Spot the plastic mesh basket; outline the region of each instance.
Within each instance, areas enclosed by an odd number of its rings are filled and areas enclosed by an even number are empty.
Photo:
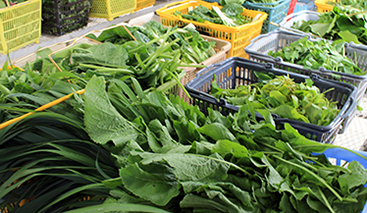
[[[236,27],[230,27],[222,25],[212,23],[207,21],[203,23],[182,18],[181,16],[176,16],[172,14],[177,10],[183,14],[187,14],[189,10],[194,8],[200,5],[204,6],[208,8],[212,8],[212,6],[218,6],[219,8],[223,8],[216,3],[209,3],[202,1],[190,0],[186,0],[188,1],[177,2],[166,5],[160,9],[156,11],[160,18],[162,24],[166,26],[176,26],[182,27],[192,23],[200,33],[231,42],[232,47],[230,51],[230,56],[236,56],[246,58],[248,58],[247,54],[244,52],[244,48],[249,44],[251,40],[260,34],[263,23],[267,16],[267,14],[263,12],[255,11],[244,9],[242,15],[246,17],[251,20],[260,15],[256,21],[243,25]]]
[[[192,98],[192,104],[197,105],[204,113],[208,114],[208,108],[220,111],[222,114],[227,115],[238,111],[238,107],[227,103],[224,99],[219,100],[209,94],[211,87],[211,83],[213,79],[213,74],[217,75],[217,82],[219,87],[228,89],[233,89],[240,85],[247,85],[259,81],[253,72],[261,72],[272,73],[276,75],[288,75],[298,83],[304,82],[306,78],[310,77],[273,68],[272,64],[263,64],[237,57],[232,57],[220,63],[208,67],[200,71],[195,79],[188,83],[185,87]],[[322,143],[332,143],[335,139],[338,132],[345,118],[349,116],[353,112],[356,107],[355,94],[356,96],[356,87],[352,85],[321,78],[314,74],[311,78],[316,86],[323,92],[333,87],[334,89],[325,93],[325,97],[331,101],[338,101],[337,105],[340,111],[334,120],[328,126],[320,126],[313,124],[303,122],[279,117],[274,115],[274,120],[278,127],[282,128],[286,122],[291,125],[306,137]]]
[[[91,10],[89,15],[90,17],[105,18],[109,21],[113,20],[116,17],[129,13],[133,13],[135,10],[137,5],[136,4],[136,0],[91,0]]]
[[[267,18],[264,22],[261,33],[265,33],[278,29],[278,27],[270,24],[270,22],[275,22],[273,23],[279,24],[283,19],[283,18],[287,16],[291,0],[279,0],[274,3],[251,3],[246,1],[246,2],[242,4],[242,6],[250,10],[262,11],[268,14]]]
[[[48,34],[55,35],[59,36],[73,31],[81,28],[87,25],[88,23],[89,14],[91,5],[90,0],[80,0],[73,2],[68,1],[70,0],[45,0],[42,5],[42,32]]]
[[[245,48],[246,53],[249,54],[250,60],[264,63],[269,62],[273,63],[275,67],[281,69],[305,75],[317,74],[324,78],[330,79],[355,85],[358,91],[357,93],[356,100],[358,101],[362,99],[367,87],[367,75],[361,76],[332,71],[321,68],[318,70],[311,70],[305,69],[300,65],[285,62],[280,58],[274,58],[267,55],[269,51],[277,51],[290,44],[291,43],[304,37],[306,35],[297,34],[286,31],[274,31],[260,36],[253,40],[249,46]],[[357,66],[363,70],[367,70],[367,47],[363,45],[346,44],[345,45],[346,56],[354,61],[357,61]],[[354,116],[354,113],[351,117],[346,119],[346,128]],[[309,38],[310,41],[315,41],[315,39]]]
[[[0,53],[6,54],[7,53],[15,50],[34,42],[38,43],[39,39],[41,36],[41,0],[31,0],[6,8],[0,9]]]

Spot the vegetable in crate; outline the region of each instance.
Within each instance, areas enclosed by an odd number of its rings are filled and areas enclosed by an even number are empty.
[[[219,3],[224,6],[225,5],[235,3],[239,4],[243,4],[246,0],[224,0],[220,0]],[[266,4],[271,3],[275,3],[280,0],[247,0],[247,3],[248,2],[255,3],[264,3]]]
[[[358,9],[353,8],[348,6],[342,6],[338,5],[334,6],[332,11],[319,14],[319,19],[315,21],[314,20],[304,21],[299,21],[293,24],[292,28],[305,32],[310,32],[321,37],[326,39],[335,41],[341,39],[347,42],[351,42],[352,41],[357,44],[361,43],[367,45],[367,29],[364,27],[367,26],[367,22],[366,13]]]
[[[281,57],[283,61],[301,65],[306,69],[317,70],[321,67],[323,67],[328,70],[350,74],[357,75],[365,75],[366,71],[361,70],[354,61],[345,56],[345,43],[342,41],[334,41],[331,45],[331,43],[323,39],[318,40],[310,42],[306,35],[304,38],[298,40],[291,43],[287,46],[277,52],[271,51],[268,52],[268,55],[274,57]]]
[[[202,62],[216,54],[215,50],[212,48],[215,47],[215,42],[210,42],[206,41],[200,36],[199,32],[189,26],[184,27],[186,28],[177,28],[177,31],[169,36],[167,40],[167,44],[177,39],[175,43],[170,47],[174,51],[178,50],[181,54],[180,60],[186,64],[190,64],[192,63],[197,64]],[[162,38],[167,32],[168,28],[165,28],[161,23],[154,21],[150,21],[141,26],[132,26],[134,27],[126,26],[126,27],[136,39],[138,41],[146,43],[152,41],[152,46],[157,47],[162,44]],[[110,42],[116,44],[123,44],[128,41],[132,41],[133,39],[129,33],[121,26],[103,31],[97,38],[93,34],[87,36],[91,38],[101,42]]]
[[[313,86],[313,81],[310,79],[306,79],[306,82],[298,84],[287,76],[272,76],[262,73],[256,73],[260,77],[258,82],[247,85],[240,85],[234,89],[225,89],[219,88],[216,82],[216,76],[214,75],[211,87],[211,95],[217,98],[223,98],[227,100],[229,104],[240,106],[246,104],[247,100],[251,101],[256,109],[265,109],[272,113],[276,114],[283,118],[297,120],[322,126],[326,126],[335,119],[339,111],[335,102],[330,102],[319,90],[316,86]]]
[[[177,10],[174,14],[176,16],[180,15],[182,18],[195,21],[204,23],[206,21],[227,26],[234,27],[246,24],[252,21],[246,17],[241,15],[243,11],[243,7],[240,4],[232,3],[222,7],[221,9],[215,6],[212,7],[212,9],[208,9],[207,7],[200,5],[187,13],[188,14],[183,14]]]
[[[367,9],[367,2],[364,0],[345,0],[341,1],[337,1],[337,3],[333,2],[327,2],[327,4],[335,5],[340,6],[340,5],[343,6],[349,6],[353,8],[357,8],[358,9],[363,10]]]

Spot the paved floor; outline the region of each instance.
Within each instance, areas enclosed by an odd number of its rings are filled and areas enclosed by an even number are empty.
[[[359,104],[363,109],[363,111],[357,113],[357,115],[353,120],[349,127],[346,130],[344,134],[339,134],[336,139],[334,143],[334,144],[356,150],[360,150],[365,141],[367,141],[367,97],[365,94],[365,97],[361,100]]]

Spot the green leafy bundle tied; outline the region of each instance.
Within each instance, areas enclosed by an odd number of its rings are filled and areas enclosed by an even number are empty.
[[[350,74],[357,75],[365,75],[366,71],[361,70],[356,64],[356,63],[347,57],[345,53],[345,43],[342,41],[336,41],[331,44],[331,43],[325,40],[309,41],[307,36],[303,38],[293,42],[287,46],[277,52],[271,51],[268,52],[268,55],[274,57],[281,57],[283,61],[301,65],[306,69],[317,70],[321,67],[323,67],[328,70]]]
[[[313,85],[313,81],[307,78],[305,83],[296,83],[287,76],[278,76],[271,80],[260,81],[249,85],[240,85],[234,89],[222,89],[218,87],[214,76],[212,84],[211,94],[217,98],[224,98],[231,104],[239,106],[246,104],[247,100],[251,101],[255,108],[256,109],[265,109],[272,113],[277,114],[281,117],[301,121],[318,125],[325,126],[334,120],[339,111],[335,102],[330,102],[324,95],[324,93],[320,93],[319,88]]]

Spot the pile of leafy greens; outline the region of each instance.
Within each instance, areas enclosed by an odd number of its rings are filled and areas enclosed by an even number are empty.
[[[367,14],[365,11],[348,6],[335,5],[332,11],[324,13],[319,13],[319,19],[315,21],[315,20],[304,21],[304,20],[296,22],[292,27],[292,28],[308,33],[312,33],[318,36],[326,39],[335,41],[341,39],[347,42],[351,42],[352,41],[357,44],[367,44],[367,31],[366,26],[367,18]]]
[[[190,63],[198,64],[215,55],[216,53],[214,48],[217,43],[205,41],[195,29],[187,25],[185,28],[179,28],[167,38],[167,43],[176,41],[169,49],[169,51],[179,51],[181,55],[180,60],[187,64],[192,64]],[[168,33],[169,28],[165,28],[161,23],[154,21],[150,21],[141,26],[125,26],[135,38],[138,41],[146,43],[153,41],[151,44],[154,48],[162,45],[162,37]],[[116,44],[123,44],[129,41],[133,41],[132,36],[121,26],[120,26],[103,31],[97,38],[93,33],[87,36],[101,42],[110,42]]]
[[[328,4],[340,6],[340,5],[344,6],[348,6],[362,10],[363,10],[367,9],[367,2],[363,0],[342,0],[344,1],[331,2],[327,2]]]
[[[133,88],[117,89],[120,84],[106,84],[103,76],[94,76],[88,82],[83,99],[84,105],[83,126],[66,118],[61,114],[50,116],[48,122],[44,123],[34,118],[28,118],[1,131],[0,149],[6,157],[1,159],[0,181],[1,185],[0,199],[5,197],[14,202],[24,199],[33,198],[19,208],[29,213],[36,212],[65,212],[74,213],[90,211],[103,212],[129,210],[130,205],[141,205],[142,212],[150,207],[152,212],[292,212],[361,212],[367,199],[367,189],[363,186],[367,181],[367,173],[359,162],[350,162],[347,167],[334,166],[322,155],[312,155],[337,146],[309,141],[286,123],[284,130],[276,130],[269,112],[261,112],[266,119],[259,122],[248,114],[255,114],[254,106],[249,102],[240,109],[238,113],[225,117],[217,111],[210,111],[207,117],[196,106],[192,106],[173,96],[168,97],[162,92],[140,93],[134,94],[133,90],[140,91],[138,84]],[[53,185],[46,187],[48,183],[57,178],[70,182],[54,189]],[[75,132],[67,129],[57,128],[61,123],[69,128],[79,129]],[[82,195],[90,197],[90,203],[78,200]],[[23,186],[24,182],[36,176],[40,178]],[[21,189],[29,189],[26,194],[18,194]],[[58,125],[41,126],[58,121]],[[51,191],[47,194],[41,194],[39,190]],[[71,148],[78,143],[81,149]],[[64,166],[60,165],[63,161],[70,162]],[[99,145],[100,154],[95,154]],[[112,157],[114,165],[108,163]],[[26,136],[29,142],[22,142]],[[18,184],[10,185],[16,179]],[[83,144],[87,144],[88,148],[82,148]],[[20,153],[12,155],[13,150]]]
[[[175,81],[183,89],[179,79],[184,75],[182,67],[204,67],[204,65],[191,64],[200,62],[213,55],[213,43],[203,41],[198,32],[192,29],[182,29],[167,27],[163,33],[155,34],[147,41],[128,41],[118,44],[107,42],[98,45],[84,44],[78,44],[58,54],[53,54],[53,59],[62,72],[60,72],[47,56],[52,52],[48,49],[39,52],[37,60],[33,63],[29,63],[22,69],[16,68],[8,70],[8,63],[4,64],[3,69],[0,73],[0,123],[32,111],[39,107],[66,95],[85,88],[86,84],[93,75],[104,76],[107,81],[120,80],[128,86],[139,83],[146,92],[158,89],[165,90],[167,82]],[[70,109],[62,108],[63,104],[59,104],[49,109],[53,111],[58,110],[68,113]],[[80,108],[79,100],[71,100],[76,109]],[[155,23],[148,25],[153,33]],[[79,120],[74,115],[70,115],[72,119]]]
[[[244,9],[240,4],[232,3],[224,6],[219,10],[218,8],[214,6],[210,9],[202,5],[200,5],[187,13],[188,14],[183,14],[179,11],[175,11],[173,15],[178,16],[179,14],[182,18],[199,22],[204,23],[206,20],[212,23],[217,24],[233,27],[243,25],[252,21],[249,18],[241,15]]]
[[[313,81],[309,79],[302,83],[295,83],[292,79],[287,76],[275,76],[271,77],[265,74],[261,74],[269,80],[260,80],[258,82],[247,85],[240,85],[234,89],[223,89],[218,86],[216,82],[216,77],[215,74],[211,86],[211,95],[217,98],[222,98],[226,99],[228,103],[238,106],[246,104],[247,100],[251,101],[255,109],[265,110],[278,115],[283,118],[287,118],[317,125],[324,126],[328,125],[333,121],[340,111],[335,102],[331,102],[320,92],[319,88],[313,85]]]
[[[302,65],[305,69],[316,70],[322,67],[328,70],[350,74],[357,75],[366,75],[366,71],[361,70],[357,65],[355,60],[354,62],[346,56],[345,51],[345,42],[340,40],[332,43],[326,40],[322,39],[310,41],[306,35],[304,38],[298,40],[291,43],[280,50],[276,51],[269,51],[268,55],[275,58],[280,57],[286,62]]]
[[[245,2],[255,3],[259,4],[264,3],[262,4],[267,4],[271,3],[272,4],[277,2],[280,0],[246,0],[248,1],[244,0],[219,0],[220,5],[225,5],[235,3],[239,4],[243,4]],[[273,6],[275,6],[274,4]]]

